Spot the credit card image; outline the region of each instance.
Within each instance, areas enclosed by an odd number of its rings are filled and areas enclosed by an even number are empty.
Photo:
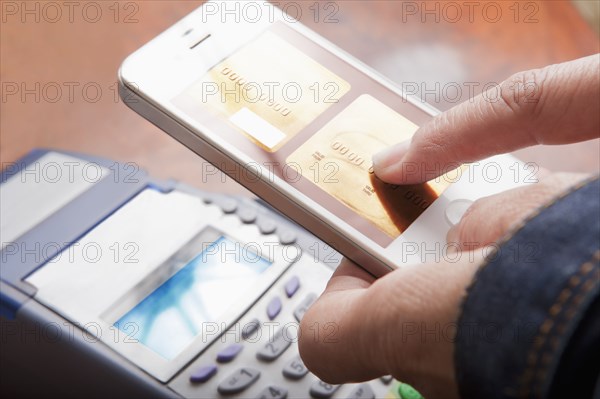
[[[350,84],[295,47],[272,32],[267,31],[212,68],[198,81],[191,86],[182,94],[199,106],[203,104],[227,120],[256,145],[269,152],[275,152],[331,106],[337,103],[350,89]]]
[[[419,127],[370,95],[361,95],[327,124],[291,154],[286,160],[287,164],[298,169],[304,178],[310,181],[380,229],[391,238],[396,238],[430,206],[450,183],[448,179],[440,178],[424,184],[405,186],[392,185],[383,182],[372,173],[372,156],[379,151],[400,142],[410,139]]]

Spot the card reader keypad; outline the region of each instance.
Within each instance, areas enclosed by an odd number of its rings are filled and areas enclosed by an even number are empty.
[[[308,371],[298,353],[297,342],[299,330],[299,322],[324,288],[333,271],[331,265],[324,263],[305,251],[302,255],[244,315],[241,319],[213,341],[209,347],[169,383],[169,387],[183,397],[222,397],[275,399],[282,398],[342,398],[371,399],[384,396],[397,397],[395,393],[397,382],[392,383],[380,379],[360,384],[333,385],[322,381]],[[294,230],[273,220],[263,213],[245,209],[245,204],[234,204],[220,198],[212,198],[211,202],[221,207],[224,213],[224,221],[230,228],[246,232],[272,236],[280,245],[298,245],[299,236]]]
[[[320,263],[314,263],[312,259],[305,259],[306,262],[299,262],[291,267],[280,279],[252,308],[234,327],[224,334],[226,341],[218,339],[185,371],[170,384],[175,391],[187,397],[206,397],[215,396],[243,398],[341,398],[372,399],[385,396],[396,388],[397,382],[388,377],[361,384],[334,385],[325,383],[309,372],[298,354],[297,345],[298,321],[315,301],[328,280],[333,270]],[[266,310],[275,298],[279,300],[281,308],[278,315],[271,321]],[[227,362],[222,362],[222,357],[232,353],[236,354]],[[203,372],[210,375],[209,379],[198,378]],[[211,367],[219,369],[214,372]]]

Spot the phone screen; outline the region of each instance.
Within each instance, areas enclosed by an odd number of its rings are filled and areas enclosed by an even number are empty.
[[[213,67],[203,76],[174,98],[173,103],[187,114],[223,137],[228,144],[247,154],[259,164],[287,182],[382,247],[386,247],[425,211],[451,182],[443,176],[425,184],[406,186],[389,185],[379,180],[372,172],[372,155],[389,146],[410,139],[419,126],[431,118],[427,113],[284,23],[276,23]]]

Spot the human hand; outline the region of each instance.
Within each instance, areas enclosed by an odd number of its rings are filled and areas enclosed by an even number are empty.
[[[410,384],[427,397],[453,398],[459,396],[454,375],[453,343],[460,304],[465,290],[482,261],[480,254],[473,253],[454,263],[445,261],[437,264],[408,265],[377,279],[350,261],[344,259],[330,280],[324,293],[309,309],[301,321],[299,340],[299,352],[306,366],[323,381],[334,384],[364,381],[390,374],[400,380]]]
[[[419,129],[410,141],[398,144],[374,156],[374,170],[378,177],[387,182],[397,184],[410,184],[421,183],[436,176],[430,172],[450,170],[452,165],[474,161],[537,144],[565,144],[599,138],[600,120],[597,113],[600,108],[600,55],[596,55],[540,69],[517,73],[492,90],[494,94],[481,95],[440,115]],[[586,177],[579,174],[557,174],[549,176],[543,169],[540,174],[543,178],[538,184],[518,188],[476,201],[462,218],[461,222],[449,231],[448,242],[477,247],[497,242],[509,230],[523,221],[532,211]],[[403,168],[403,164],[415,164],[418,168]],[[419,170],[428,171],[426,175]]]
[[[300,352],[306,364],[317,376],[330,383],[366,380],[388,374],[413,385],[428,397],[458,397],[454,374],[453,345],[456,324],[466,289],[484,260],[485,251],[476,249],[498,240],[535,210],[583,179],[583,175],[557,174],[545,177],[539,184],[522,187],[479,200],[467,211],[460,223],[448,232],[448,241],[460,244],[469,243],[469,251],[436,264],[412,265],[403,267],[377,280],[347,260],[338,268],[320,299],[309,309],[301,323]],[[571,62],[515,75],[499,86],[501,102],[492,103],[481,96],[433,119],[416,133],[411,142],[396,146],[373,158],[375,172],[382,180],[398,184],[415,184],[424,180],[420,174],[406,175],[402,163],[413,162],[419,166],[417,170],[448,170],[446,166],[473,161],[534,144],[557,144],[581,141],[598,137],[600,100],[599,60],[598,55]],[[327,335],[328,329],[336,327],[334,335]],[[533,91],[523,90],[523,85],[533,87]]]
[[[498,154],[506,153],[522,148],[538,144],[568,144],[598,138],[600,127],[598,112],[600,108],[600,54],[539,69],[517,73],[494,88],[439,115],[423,126],[413,135],[412,139],[391,147],[375,155],[373,159],[375,172],[379,178],[387,182],[397,184],[417,184],[436,177],[434,172],[450,170],[451,166],[479,160]],[[402,168],[406,163],[413,164],[418,168]]]

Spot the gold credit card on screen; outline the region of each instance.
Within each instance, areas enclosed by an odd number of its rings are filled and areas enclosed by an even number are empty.
[[[362,95],[308,140],[287,158],[287,163],[299,169],[303,176],[340,201],[392,238],[399,236],[441,193],[449,184],[442,178],[424,184],[407,186],[390,185],[379,180],[372,172],[372,156],[377,152],[397,143],[410,139],[418,128],[415,124],[369,95]]]
[[[274,152],[309,124],[350,90],[349,84],[295,47],[272,33],[267,31],[214,67],[187,92],[196,100],[203,103],[224,117],[258,146],[269,152]]]

